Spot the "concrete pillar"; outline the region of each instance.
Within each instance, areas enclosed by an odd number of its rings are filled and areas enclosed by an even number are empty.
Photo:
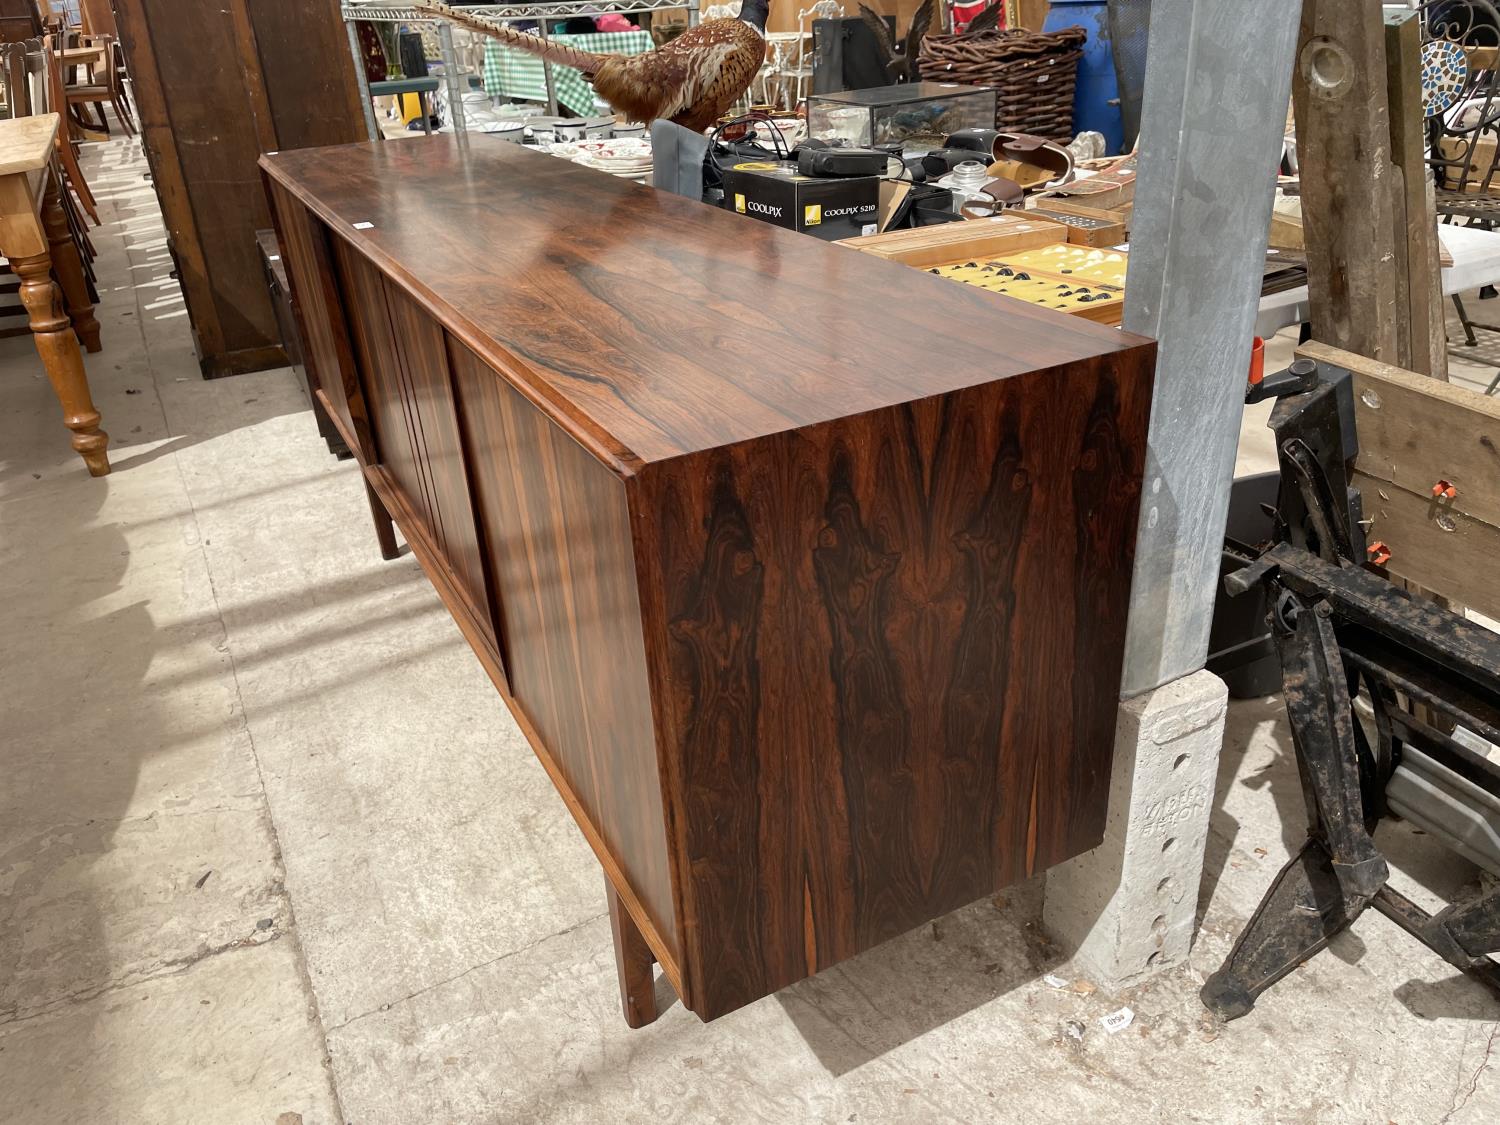
[[[1191,938],[1225,706],[1223,684],[1203,673],[1243,406],[1243,397],[1299,27],[1300,3],[1248,4],[1241,0],[1155,0],[1151,16],[1124,328],[1157,339],[1159,350],[1123,677],[1109,834],[1104,846],[1048,874],[1045,920],[1079,955],[1101,983],[1117,983],[1181,959]]]
[[[1047,872],[1043,924],[1073,952],[1075,962],[1096,982],[1114,987],[1185,960],[1190,947],[1228,697],[1224,682],[1203,670],[1123,702],[1119,712],[1106,837],[1099,848]]]

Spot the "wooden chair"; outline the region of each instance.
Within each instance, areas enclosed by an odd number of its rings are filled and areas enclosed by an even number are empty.
[[[53,50],[50,35],[30,42],[26,63],[34,74],[40,73],[40,81],[35,84],[39,89],[36,112],[51,111],[66,115],[66,98],[59,59]],[[73,142],[63,129],[58,133],[58,151],[66,183],[96,225],[100,223],[96,201],[81,170]],[[70,196],[65,191],[63,195],[66,204]]]
[[[52,99],[71,124],[85,132],[110,133],[102,103],[109,102],[128,135],[135,135],[133,118],[126,104],[125,93],[119,70],[114,62],[115,41],[107,35],[94,37],[85,45],[98,50],[101,64],[98,72],[87,66],[88,76],[84,81],[69,83],[63,77],[65,64],[63,56],[63,38],[49,35],[45,38],[55,59],[59,85]],[[96,115],[96,122],[84,121],[77,108],[83,105],[91,105]]]
[[[128,75],[123,47],[121,43],[111,0],[81,0],[82,34],[85,41],[107,42],[106,64],[112,69],[112,80],[119,90],[124,91]],[[121,103],[128,114],[131,109],[129,99],[122,96]]]

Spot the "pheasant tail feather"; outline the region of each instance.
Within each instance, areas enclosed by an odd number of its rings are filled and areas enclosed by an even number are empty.
[[[526,51],[559,65],[574,67],[590,77],[615,56],[590,52],[543,39],[539,36],[521,32],[497,22],[450,6],[437,0],[412,0],[413,6],[522,50]]]

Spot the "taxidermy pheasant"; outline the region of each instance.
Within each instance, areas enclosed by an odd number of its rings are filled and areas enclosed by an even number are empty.
[[[662,117],[698,133],[708,129],[741,98],[765,61],[766,44],[763,36],[770,0],[745,0],[739,17],[708,19],[654,51],[632,56],[598,54],[541,39],[434,0],[415,0],[415,6],[557,64],[576,67],[616,113],[633,122],[648,122]]]
[[[862,18],[874,35],[883,55],[883,64],[891,80],[897,84],[916,80],[918,76],[915,70],[919,49],[933,18],[934,0],[926,0],[914,14],[905,37],[900,45],[894,44],[886,20],[862,2],[859,6]]]

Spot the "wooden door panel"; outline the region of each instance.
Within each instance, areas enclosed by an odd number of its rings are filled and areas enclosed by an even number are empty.
[[[483,549],[492,562],[496,616],[513,699],[534,726],[588,818],[617,860],[664,942],[676,953],[678,942],[628,512],[623,484],[462,344],[450,340],[454,378],[465,445],[469,455]]]
[[[449,367],[448,344],[445,330],[423,309],[387,280],[386,296],[394,339],[403,361],[413,431],[420,446],[432,522],[439,546],[455,569],[480,624],[493,644],[496,635],[489,610],[488,585],[477,531]]]
[[[400,358],[391,329],[383,282],[376,268],[340,239],[335,239],[335,252],[350,325],[350,333],[367,397],[374,447],[370,462],[384,467],[415,517],[419,518],[430,537],[433,529],[419,447],[414,438]]]
[[[278,185],[268,182],[273,203],[279,241],[291,284],[294,314],[299,322],[305,353],[303,360],[339,420],[367,458],[374,456],[366,404],[352,353],[326,228],[294,197]]]

